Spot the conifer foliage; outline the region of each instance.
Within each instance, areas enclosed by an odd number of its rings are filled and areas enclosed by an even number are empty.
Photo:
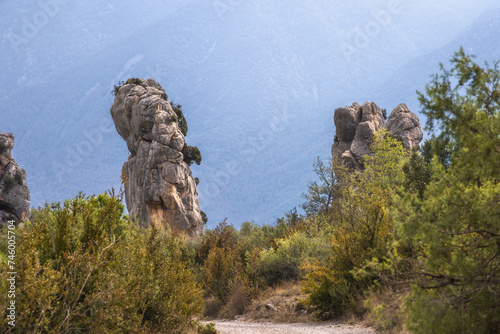
[[[407,302],[409,313],[409,328],[415,333],[492,333],[500,330],[500,208],[500,75],[497,61],[491,68],[487,63],[482,68],[461,50],[452,58],[450,71],[441,65],[442,74],[434,76],[431,83],[426,86],[426,94],[419,93],[419,98],[427,118],[427,129],[441,131],[433,140],[436,147],[447,148],[449,159],[448,166],[436,155],[426,168],[430,171],[431,177],[421,197],[412,192],[403,193],[398,203],[395,216],[399,222],[399,230],[402,240],[412,246],[413,253],[410,258],[414,268],[410,269],[414,292]]]

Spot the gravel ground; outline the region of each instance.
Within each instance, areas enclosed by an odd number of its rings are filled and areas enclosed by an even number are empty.
[[[375,330],[358,325],[352,326],[343,324],[327,323],[290,324],[246,322],[240,321],[210,321],[215,323],[216,327],[221,334],[238,334],[242,333],[249,334],[293,334],[297,333],[304,334],[375,334]]]

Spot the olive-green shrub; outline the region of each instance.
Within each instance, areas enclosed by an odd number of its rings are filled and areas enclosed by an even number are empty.
[[[30,221],[17,228],[16,271],[16,304],[17,310],[16,331],[20,333],[136,333],[140,332],[157,333],[183,333],[190,323],[193,316],[201,311],[203,304],[201,291],[182,260],[182,243],[163,227],[154,224],[145,230],[122,216],[124,209],[120,199],[112,194],[105,194],[97,196],[80,195],[61,204],[47,205],[43,208],[33,211]],[[0,308],[6,312],[7,294],[1,293],[0,298]],[[6,258],[2,256],[1,282],[6,279]],[[10,327],[6,322],[1,322],[0,332],[7,332]]]

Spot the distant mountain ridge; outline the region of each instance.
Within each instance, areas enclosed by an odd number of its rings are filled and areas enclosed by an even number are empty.
[[[411,109],[418,113],[421,109],[415,92],[418,90],[423,93],[425,92],[425,85],[431,81],[431,75],[439,73],[439,63],[442,63],[446,69],[454,52],[458,51],[459,46],[463,46],[466,53],[477,56],[476,61],[482,63],[485,61],[492,62],[496,60],[500,60],[500,41],[497,34],[500,30],[500,9],[485,12],[481,15],[472,23],[457,35],[453,40],[439,48],[434,50],[430,53],[422,55],[411,60],[392,74],[376,91],[374,95],[381,101],[382,105],[388,105],[399,100],[401,96],[406,96],[406,102]]]
[[[390,23],[373,38],[355,61],[347,59],[340,48],[341,42],[350,41],[346,36],[374,20],[373,13],[387,9],[387,2],[373,2],[359,15],[367,20],[356,22],[348,19],[358,4],[322,1],[292,7],[287,1],[236,3],[221,16],[211,2],[198,1],[154,2],[131,13],[132,1],[110,2],[111,8],[99,0],[71,5],[66,1],[59,1],[60,10],[19,53],[13,52],[5,35],[1,45],[0,95],[2,130],[16,134],[16,159],[26,170],[34,206],[71,197],[81,190],[92,194],[120,186],[121,163],[127,159],[128,153],[114,127],[108,111],[113,99],[110,92],[114,84],[132,77],[154,78],[162,85],[172,100],[183,105],[183,110],[190,125],[188,141],[200,148],[204,158],[202,164],[193,168],[194,177],[199,177],[200,208],[207,213],[210,227],[226,216],[234,224],[253,219],[258,223],[269,222],[300,203],[308,181],[315,179],[312,164],[316,156],[328,157],[334,134],[333,111],[335,107],[372,100],[385,109],[404,101],[415,113],[420,109],[415,103],[415,87],[421,90],[431,74],[437,72],[437,61],[445,62],[460,45],[486,59],[498,54],[493,44],[498,45],[496,18],[500,18],[500,12],[490,10],[440,51],[426,55],[416,53],[423,42],[412,36],[418,29],[417,21],[408,14],[393,15]],[[17,14],[0,24],[4,32],[20,32],[24,16],[29,20],[41,10],[37,3],[0,4],[1,14],[13,11]],[[439,41],[429,40],[428,45],[442,49]],[[406,13],[415,10],[415,4],[406,4]],[[63,27],[69,31],[67,36],[58,34]],[[107,20],[107,25],[94,18],[100,16]]]

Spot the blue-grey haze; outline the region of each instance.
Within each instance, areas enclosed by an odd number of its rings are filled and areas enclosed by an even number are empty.
[[[373,101],[389,111],[402,101],[418,114],[419,108],[415,90],[423,91],[430,75],[437,72],[439,62],[446,62],[460,46],[482,60],[500,59],[500,3],[496,1],[414,1],[382,0],[378,1],[208,0],[178,1],[89,1],[51,0],[29,1],[1,0],[0,8],[0,132],[14,132],[16,139],[14,157],[27,172],[33,207],[72,197],[80,190],[90,194],[120,187],[121,166],[128,156],[126,145],[114,128],[109,112],[114,97],[110,94],[114,84],[131,77],[153,78],[162,84],[171,100],[181,104],[189,125],[187,144],[200,147],[203,158],[202,165],[192,167],[194,175],[200,179],[199,191],[201,208],[208,214],[210,227],[226,217],[235,226],[246,220],[269,224],[303,201],[301,195],[315,176],[311,166],[317,156],[329,157],[334,131],[333,112],[336,107],[349,105],[353,102]]]

